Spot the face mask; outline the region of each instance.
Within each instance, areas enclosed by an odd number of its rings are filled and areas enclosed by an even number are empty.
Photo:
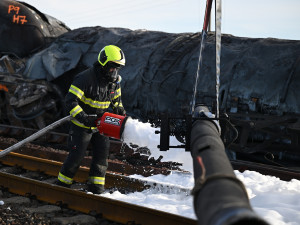
[[[120,65],[114,63],[112,64],[107,64],[105,70],[105,76],[107,80],[111,82],[115,82],[116,81],[118,77],[118,73],[120,68]]]
[[[111,70],[107,71],[106,75],[107,79],[111,82],[115,82],[117,80],[118,74],[119,69],[113,68],[114,69],[109,69]]]

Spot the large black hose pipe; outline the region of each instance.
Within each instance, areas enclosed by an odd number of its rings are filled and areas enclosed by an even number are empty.
[[[254,212],[251,207],[246,190],[242,182],[236,178],[231,165],[226,155],[224,146],[214,122],[206,120],[196,120],[193,124],[191,132],[191,153],[193,160],[195,186],[193,190],[194,200],[194,209],[198,220],[198,224],[205,225],[269,225],[265,221],[256,214]]]

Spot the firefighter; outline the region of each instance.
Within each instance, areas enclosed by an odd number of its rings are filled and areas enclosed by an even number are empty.
[[[84,158],[87,147],[91,142],[92,150],[92,160],[89,173],[88,182],[88,191],[96,194],[100,194],[104,192],[105,179],[105,175],[108,164],[107,160],[110,146],[109,138],[100,134],[97,129],[95,122],[96,118],[88,115],[97,115],[98,118],[102,116],[104,112],[111,108],[114,114],[125,115],[125,111],[121,99],[121,77],[118,73],[121,67],[125,65],[125,57],[123,52],[119,47],[112,45],[106,45],[100,52],[98,56],[98,61],[95,62],[92,67],[78,74],[74,79],[65,98],[65,101],[67,110],[74,119],[71,120],[68,142],[69,153],[58,175],[57,185],[68,187],[72,184],[73,178],[78,169],[83,158]]]

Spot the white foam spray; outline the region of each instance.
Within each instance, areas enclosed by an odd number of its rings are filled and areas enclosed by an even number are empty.
[[[170,161],[182,163],[183,165],[181,168],[188,171],[192,171],[192,158],[189,152],[185,152],[185,149],[181,148],[172,148],[167,151],[160,151],[158,146],[160,142],[160,135],[155,133],[156,130],[160,130],[160,128],[156,128],[152,127],[150,123],[143,123],[136,119],[133,119],[129,117],[126,122],[125,127],[123,134],[123,141],[128,145],[132,144],[136,144],[140,147],[147,147],[151,153],[150,157],[154,157],[156,160],[161,154],[164,158],[160,161]],[[176,137],[170,136],[170,145],[174,146],[181,145],[181,143],[177,141]]]

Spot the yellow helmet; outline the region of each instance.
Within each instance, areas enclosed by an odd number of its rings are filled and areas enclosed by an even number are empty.
[[[107,45],[101,50],[98,56],[98,60],[100,64],[104,67],[108,62],[113,62],[122,66],[126,65],[125,64],[125,57],[123,52],[119,47],[112,45]]]

